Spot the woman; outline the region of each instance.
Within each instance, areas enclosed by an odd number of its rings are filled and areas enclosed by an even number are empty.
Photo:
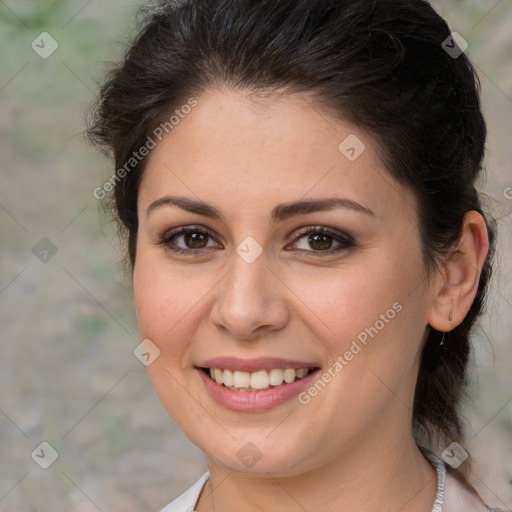
[[[474,183],[480,173],[486,135],[475,72],[463,51],[461,41],[425,0],[188,0],[160,2],[147,12],[136,40],[104,86],[90,131],[94,141],[112,151],[116,163],[114,207],[127,236],[137,315],[152,384],[167,411],[189,439],[205,453],[209,472],[163,511],[322,511],[483,512],[490,509],[465,481],[469,467],[458,406],[465,390],[470,330],[482,309],[494,245],[493,230],[485,219]]]

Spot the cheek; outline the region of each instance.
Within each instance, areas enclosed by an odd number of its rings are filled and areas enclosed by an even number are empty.
[[[341,345],[378,321],[381,315],[394,318],[396,312],[393,306],[397,302],[402,303],[408,291],[405,283],[414,281],[418,269],[407,272],[405,263],[398,269],[396,264],[387,263],[383,260],[362,262],[337,269],[326,269],[324,273],[312,272],[309,276],[298,273],[289,276],[289,285],[296,293],[298,297],[311,312],[312,321],[316,326],[315,330],[331,339],[338,339]]]
[[[157,360],[147,367],[148,372],[156,392],[160,395],[159,391],[160,387],[173,386],[166,374],[165,369],[174,374],[176,369],[180,366],[181,355],[185,349],[186,342],[180,334],[179,329],[180,324],[179,319],[185,315],[186,300],[184,300],[180,286],[170,282],[163,270],[153,264],[147,264],[142,256],[135,264],[133,283],[136,314],[141,339],[149,339],[159,348],[160,354]]]
[[[182,371],[182,367],[192,333],[188,332],[186,320],[198,298],[199,290],[192,294],[184,285],[184,281],[179,273],[171,273],[160,263],[141,252],[137,259],[133,276],[133,282],[135,305],[139,330],[142,339],[149,339],[160,349],[160,355],[147,368],[148,374],[155,392],[170,415],[178,422],[182,419],[182,411],[188,411],[187,415],[195,415],[197,411],[191,411],[189,405],[190,395],[184,390],[187,386],[187,376]],[[188,427],[186,421],[182,428]]]
[[[209,293],[214,287],[218,279],[216,274],[205,272],[200,273],[195,265],[178,267],[172,265],[148,250],[145,254],[141,251],[135,265],[133,277],[134,300],[139,331],[142,339],[150,339],[160,350],[159,364],[153,364],[148,368],[152,381],[156,371],[166,369],[176,375],[180,373],[192,363],[190,348],[200,321],[207,316],[210,305]]]
[[[137,258],[134,270],[133,281],[135,307],[140,331],[142,336],[148,337],[157,344],[162,343],[164,338],[171,337],[175,327],[193,306],[197,302],[200,291],[186,285],[187,281],[177,272],[171,273],[164,263],[148,254],[141,251]]]
[[[374,392],[374,385],[382,387],[370,369],[392,387],[396,387],[400,379],[409,373],[415,362],[421,344],[422,334],[426,323],[425,282],[420,251],[406,254],[398,249],[394,252],[389,250],[388,256],[376,258],[376,253],[369,254],[351,267],[346,267],[335,270],[329,269],[324,276],[318,274],[308,279],[301,277],[299,288],[306,304],[314,314],[311,318],[313,328],[319,338],[328,346],[330,359],[343,356],[346,363],[342,371],[345,377],[337,381],[366,383],[361,389],[367,389],[368,393]]]
[[[424,301],[420,270],[415,266],[385,264],[379,267],[375,264],[359,271],[354,268],[352,272],[340,272],[333,278],[311,282],[307,303],[315,313],[314,322],[314,331],[329,351],[329,368],[325,370],[331,374],[326,389],[313,398],[316,410],[321,410],[332,426],[332,436],[350,440],[363,426],[372,425],[386,410],[398,407],[399,413],[402,405],[410,402],[414,387],[417,358],[421,345],[421,337],[423,329]],[[352,422],[346,423],[347,411],[350,411]],[[408,414],[406,407],[401,413]]]

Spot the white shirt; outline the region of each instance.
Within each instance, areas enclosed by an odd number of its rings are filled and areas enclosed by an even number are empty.
[[[209,472],[206,472],[186,491],[159,512],[194,512],[199,496],[204,485],[210,477]]]
[[[468,491],[448,472],[445,464],[432,453],[430,453],[430,459],[437,473],[438,479],[437,495],[431,512],[512,512],[511,510],[506,510],[495,508],[491,508],[481,504],[480,500],[478,499]],[[194,512],[201,492],[210,475],[206,472],[186,491],[159,512]]]

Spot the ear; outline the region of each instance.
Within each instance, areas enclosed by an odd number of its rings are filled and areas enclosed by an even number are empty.
[[[441,275],[436,279],[434,300],[428,316],[428,323],[435,329],[442,332],[448,332],[457,326],[463,321],[471,306],[477,293],[481,271],[489,250],[488,233],[484,218],[476,211],[466,212],[463,222],[463,227],[460,239],[457,245],[447,258],[444,263]]]

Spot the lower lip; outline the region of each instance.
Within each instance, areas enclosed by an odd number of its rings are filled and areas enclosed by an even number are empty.
[[[256,412],[268,410],[278,406],[298,395],[308,386],[318,373],[318,368],[301,379],[292,383],[282,385],[262,391],[251,391],[243,392],[231,390],[213,380],[201,369],[196,369],[206,388],[215,402],[224,407],[230,410],[240,412]]]

